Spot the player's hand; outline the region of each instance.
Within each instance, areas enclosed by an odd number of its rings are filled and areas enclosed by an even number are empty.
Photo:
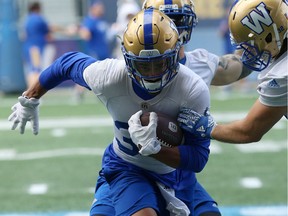
[[[161,147],[160,143],[157,138],[156,134],[157,122],[157,115],[155,112],[151,112],[149,118],[149,124],[146,126],[142,126],[140,119],[141,114],[142,116],[142,112],[141,110],[131,116],[128,122],[129,126],[128,130],[130,134],[132,141],[136,144],[139,149],[139,153],[144,156],[148,156],[152,154],[156,154],[160,151]]]
[[[19,123],[20,125],[20,132],[22,135],[25,131],[25,127],[28,120],[29,121],[31,122],[33,134],[37,136],[39,128],[38,111],[39,99],[32,98],[28,98],[24,96],[21,96],[17,98],[19,102],[14,105],[11,109],[13,111],[11,115],[8,118],[8,120],[13,122],[12,128],[10,129],[15,130],[17,127]]]
[[[189,108],[181,108],[177,119],[180,124],[180,127],[184,130],[192,134],[196,137],[208,138],[212,139],[211,135],[212,131],[216,125],[216,123],[213,119],[213,118],[210,114],[208,109],[204,112],[204,116],[196,112]]]

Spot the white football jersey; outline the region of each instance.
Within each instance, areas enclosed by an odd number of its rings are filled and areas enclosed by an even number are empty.
[[[286,52],[278,59],[262,72],[258,75],[259,84],[257,88],[257,90],[260,96],[259,99],[261,103],[265,105],[274,107],[277,106],[287,106],[287,88],[288,78],[287,80],[288,72],[288,59],[287,52]]]
[[[180,65],[179,71],[177,75],[158,95],[153,98],[148,100],[144,100],[137,95],[133,90],[132,81],[128,76],[124,60],[110,59],[93,63],[85,69],[83,76],[87,84],[98,97],[106,107],[110,114],[114,122],[114,131],[113,148],[117,155],[124,160],[142,168],[161,174],[168,173],[175,170],[151,157],[142,156],[138,152],[138,148],[133,144],[128,131],[128,121],[131,116],[140,110],[144,112],[154,111],[164,113],[176,119],[181,107],[188,107],[199,113],[203,114],[206,108],[210,107],[210,97],[208,87],[200,77],[185,66]]]
[[[219,57],[216,55],[208,52],[207,50],[203,49],[196,49],[190,52],[185,52],[186,59],[185,66],[186,66],[192,70],[197,74],[203,79],[207,86],[210,86],[211,82],[213,79],[219,63]]]

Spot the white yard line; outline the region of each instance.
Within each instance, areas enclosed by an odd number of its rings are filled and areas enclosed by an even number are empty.
[[[57,149],[31,152],[23,153],[19,153],[14,149],[0,149],[0,161],[8,161],[12,160],[14,161],[33,160],[46,158],[61,157],[65,156],[86,155],[91,155],[102,156],[104,152],[104,148],[67,148],[63,149]],[[279,152],[288,148],[286,144],[285,146],[285,142],[263,141],[259,141],[264,143],[263,145],[258,143],[246,145],[234,145],[240,152],[245,153],[259,153],[268,152],[270,153],[275,152]],[[220,144],[214,141],[213,141],[210,147],[211,151],[211,154],[220,154],[224,152]]]
[[[264,140],[258,141],[262,143],[258,144],[260,143],[253,143],[245,145],[235,145],[235,146],[240,152],[245,153],[251,153],[272,152],[279,152],[282,150],[288,149],[287,148],[287,139],[286,141],[280,140],[282,141],[276,141],[268,140],[270,141]]]
[[[98,117],[92,116],[73,116],[75,117],[48,118],[42,118],[40,117],[39,123],[40,129],[63,128],[74,128],[91,127],[112,126],[113,124],[112,118],[109,116],[102,116]],[[214,113],[213,116],[216,121],[220,123],[221,122],[228,122],[239,119],[245,117],[246,113],[238,112],[228,112],[226,113]],[[0,131],[3,130],[10,130],[12,123],[10,122],[6,119],[0,119]],[[283,129],[287,128],[287,121],[284,117],[272,128],[275,129]],[[27,129],[29,129],[30,128],[29,123],[27,123],[28,125]]]
[[[40,129],[44,129],[69,128],[76,128],[93,127],[97,127],[112,126],[113,122],[111,117],[104,117],[86,116],[80,117],[68,117],[62,118],[64,117],[58,118],[40,118],[39,125]],[[7,120],[0,120],[0,131],[3,130],[10,130],[12,125],[12,123]],[[26,128],[30,130],[30,124],[28,121]]]
[[[288,214],[288,207],[286,206],[261,206],[257,207],[244,207],[240,208],[240,215],[243,216],[287,216]]]
[[[221,147],[220,143],[212,141],[210,145],[210,154],[219,154],[223,152],[223,148]]]
[[[240,185],[245,188],[250,189],[257,189],[262,187],[263,185],[262,181],[259,178],[255,177],[246,177],[241,179],[240,180]]]
[[[46,194],[48,190],[48,185],[46,184],[33,184],[29,186],[28,190],[28,194],[33,195],[39,195]]]
[[[104,152],[104,148],[68,148],[64,149],[58,149],[42,151],[22,153],[17,153],[17,151],[13,149],[4,149],[0,150],[0,161],[9,161],[13,160],[14,161],[33,160],[46,158],[61,157],[65,156],[86,155],[91,155],[102,156]]]

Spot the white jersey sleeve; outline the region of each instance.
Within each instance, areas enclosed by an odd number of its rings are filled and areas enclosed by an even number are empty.
[[[207,86],[210,86],[215,74],[216,69],[217,70],[219,62],[219,58],[216,54],[211,53],[204,49],[196,49],[190,52],[185,52],[186,59],[185,66],[191,69],[203,79]]]
[[[118,91],[120,95],[122,90],[126,91],[124,86],[127,79],[127,73],[125,67],[125,60],[107,59],[104,60],[95,62],[90,65],[84,70],[83,75],[84,79],[93,92],[98,96],[100,100],[104,95],[107,99],[111,95],[115,95]],[[103,100],[101,101],[106,105],[107,101]]]
[[[274,107],[277,106],[287,106],[287,85],[288,81],[287,77],[288,73],[287,74],[288,68],[288,60],[287,51],[286,53],[282,55],[279,59],[272,63],[265,71],[261,72],[258,76],[259,84],[257,88],[257,90],[260,96],[259,99],[261,103],[265,105]]]

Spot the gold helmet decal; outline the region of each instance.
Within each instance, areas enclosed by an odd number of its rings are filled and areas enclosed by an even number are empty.
[[[141,54],[144,55],[146,49],[146,55],[164,54],[167,51],[175,49],[176,44],[178,40],[178,33],[175,24],[164,14],[156,10],[143,10],[131,19],[125,32],[123,38],[124,46],[126,51],[137,56]],[[166,27],[169,26],[169,28]]]
[[[287,36],[287,1],[281,0],[240,0],[235,2],[230,12],[229,19],[229,26],[232,38],[233,41],[238,45],[242,43],[248,43],[260,52],[264,52],[272,58],[278,55],[284,40]],[[261,57],[265,58],[264,56]]]

